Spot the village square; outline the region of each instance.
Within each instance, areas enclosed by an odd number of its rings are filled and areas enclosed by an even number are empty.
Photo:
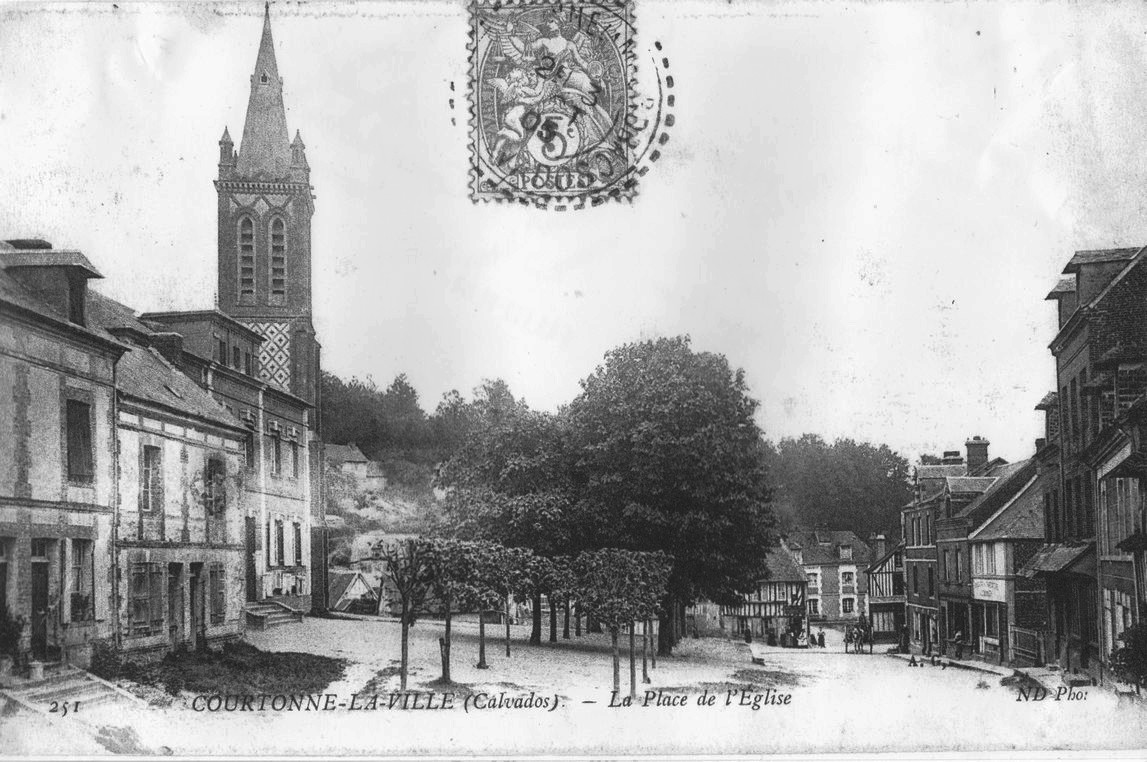
[[[1056,370],[1029,405],[1044,427],[1019,460],[993,451],[993,430],[971,431],[942,451],[905,456],[886,445],[810,434],[769,439],[760,422],[759,379],[687,334],[645,336],[602,351],[556,411],[532,407],[501,378],[487,378],[469,393],[449,392],[429,410],[404,373],[386,385],[328,371],[319,334],[324,303],[368,295],[320,293],[313,287],[329,253],[312,247],[312,224],[322,223],[322,179],[337,169],[308,161],[305,124],[288,124],[291,71],[308,65],[305,50],[283,57],[275,42],[276,9],[268,3],[246,55],[254,61],[243,122],[221,124],[240,104],[203,102],[220,114],[217,163],[192,169],[215,186],[217,236],[215,300],[196,309],[140,310],[105,294],[100,253],[83,247],[84,225],[78,221],[66,246],[0,225],[0,755],[223,754],[739,753],[1141,748],[1145,737],[1147,516],[1141,484],[1147,477],[1147,246],[1062,251],[1063,274],[1029,310],[1055,310],[1058,331],[1045,336]],[[520,55],[539,44],[567,51],[547,91],[587,96],[602,76],[568,23],[558,17],[489,55]],[[501,133],[490,156],[541,149]],[[526,75],[498,86],[526,103]],[[570,116],[588,141],[597,114]]]

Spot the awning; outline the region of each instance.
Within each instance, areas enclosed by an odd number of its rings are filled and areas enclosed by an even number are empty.
[[[1078,545],[1056,544],[1045,545],[1017,572],[1022,576],[1032,578],[1041,575],[1068,573],[1090,574],[1095,570],[1094,553],[1094,543]],[[1091,550],[1090,559],[1086,556]]]
[[[1117,549],[1132,553],[1147,550],[1147,534],[1141,531],[1137,531],[1116,545]]]

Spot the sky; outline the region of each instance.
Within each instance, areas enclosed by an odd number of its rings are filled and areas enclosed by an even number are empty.
[[[1043,424],[1033,407],[1054,384],[1054,309],[1044,298],[1074,250],[1147,244],[1144,208],[1147,173],[1147,7],[1141,4],[638,2],[639,48],[660,41],[676,83],[676,125],[634,202],[561,213],[468,200],[467,13],[464,2],[325,4],[272,3],[271,14],[290,132],[302,131],[317,197],[313,231],[315,321],[329,372],[387,383],[406,372],[429,412],[451,388],[468,393],[485,378],[503,377],[533,408],[552,409],[572,399],[608,349],[629,341],[688,333],[695,349],[722,353],[745,373],[767,437],[819,434],[886,443],[907,456],[958,448],[974,433],[991,439],[993,456],[1028,458]],[[105,277],[99,289],[141,311],[210,307],[215,289],[217,142],[225,125],[239,137],[261,28],[262,3],[0,5],[0,238],[39,237],[84,251]]]

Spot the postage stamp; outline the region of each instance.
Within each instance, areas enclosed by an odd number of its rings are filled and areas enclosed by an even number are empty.
[[[612,199],[632,199],[648,162],[656,159],[654,144],[667,116],[665,105],[666,78],[658,66],[649,66],[646,81],[640,81],[633,4],[627,0],[508,3],[498,0],[476,0],[470,5],[471,47],[469,79],[470,99],[471,198],[475,201],[508,201],[562,209],[596,205]]]

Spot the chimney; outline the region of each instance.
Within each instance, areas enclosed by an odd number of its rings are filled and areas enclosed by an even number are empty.
[[[1043,449],[1046,445],[1046,438],[1037,438],[1035,441],[1035,447],[1036,451]]]
[[[873,561],[883,557],[887,550],[887,545],[886,536],[883,534],[874,534],[870,536],[870,543],[874,554]]]
[[[968,473],[971,474],[979,473],[988,462],[988,450],[990,443],[988,440],[978,435],[976,435],[966,441],[967,461]]]
[[[964,459],[960,453],[960,451],[944,451],[941,463],[944,465],[960,465],[964,463]]]
[[[183,336],[175,332],[158,332],[150,335],[149,339],[152,345],[168,362],[177,367],[181,365],[183,357]]]

